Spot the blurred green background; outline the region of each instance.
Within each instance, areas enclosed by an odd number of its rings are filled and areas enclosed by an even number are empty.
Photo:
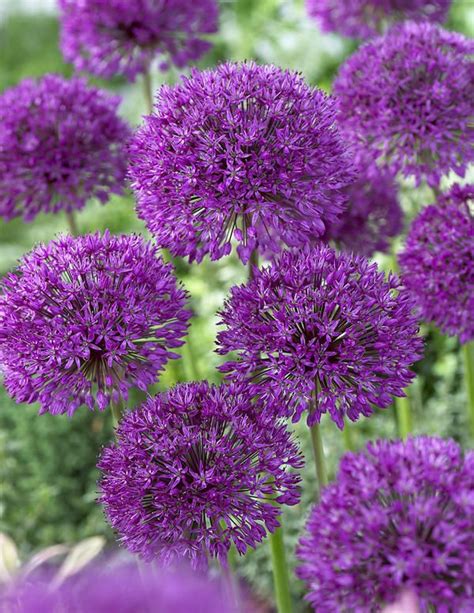
[[[74,542],[91,535],[104,534],[113,544],[113,537],[104,522],[101,509],[95,504],[97,475],[95,465],[98,451],[112,436],[110,413],[96,414],[82,408],[70,419],[64,416],[37,415],[37,406],[15,405],[0,387],[0,528],[15,540],[24,556],[53,543]],[[201,62],[201,66],[211,66],[224,59],[237,60],[252,58],[301,71],[311,84],[330,90],[332,79],[339,65],[357,46],[355,42],[332,35],[321,35],[316,24],[306,18],[303,0],[221,0],[221,31],[214,37],[215,47]],[[58,23],[53,0],[0,0],[0,91],[17,84],[22,78],[52,72],[72,75],[72,68],[64,64],[58,46]],[[420,376],[410,390],[414,412],[414,431],[453,437],[464,445],[469,445],[465,415],[466,397],[462,381],[462,364],[457,340],[445,338],[433,329],[423,329],[427,344],[426,357],[415,367]],[[220,379],[215,369],[219,359],[214,352],[216,314],[229,287],[245,278],[246,271],[233,257],[217,262],[190,266],[181,260],[176,262],[178,273],[191,294],[194,314],[187,359],[172,363],[156,387],[162,389],[176,382],[197,378]],[[44,215],[27,225],[21,220],[0,223],[0,274],[12,268],[19,257],[40,241],[47,241],[67,228],[64,215]],[[80,232],[109,229],[113,232],[147,232],[135,215],[133,199],[130,194],[103,206],[93,201],[77,216]],[[360,447],[366,439],[397,436],[393,407],[357,423],[352,430],[355,446]],[[249,578],[263,595],[268,594],[271,586],[267,544],[238,563],[241,573]],[[145,109],[141,80],[132,85],[118,80],[112,83],[99,82],[102,86],[113,89],[123,96],[122,114],[133,124],[138,124]],[[292,549],[304,522],[312,496],[314,478],[311,468],[304,473],[304,498],[301,504],[285,513],[286,544]],[[472,36],[474,32],[474,11],[472,2],[460,1],[453,4],[448,27]],[[330,474],[334,475],[343,447],[342,437],[332,422],[324,420],[323,433]],[[430,202],[431,194],[428,189],[415,191],[407,186],[401,186],[408,225],[413,208]],[[179,76],[173,72],[166,75],[155,73],[153,77],[155,87],[164,81],[173,82]],[[305,427],[303,423],[296,428],[303,447],[310,458]],[[130,400],[130,407],[140,401],[136,393]],[[388,266],[388,259],[380,256],[381,265]],[[295,594],[302,587],[294,581]]]

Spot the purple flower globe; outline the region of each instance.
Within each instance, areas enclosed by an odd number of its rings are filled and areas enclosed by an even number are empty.
[[[310,0],[306,0],[308,14],[319,21],[323,31],[339,33],[350,37],[367,38],[382,32],[389,26],[398,22],[409,20],[417,21],[426,20],[437,22],[445,22],[452,0]]]
[[[378,164],[419,182],[425,180],[432,186],[438,186],[441,177],[453,171],[462,177],[468,164],[474,160],[474,129],[471,119],[474,113],[474,41],[456,33],[448,32],[433,24],[409,22],[394,28],[385,35],[366,43],[343,64],[334,83],[334,92],[339,98],[341,127],[347,138],[365,155],[369,149]]]
[[[159,243],[176,255],[199,261],[208,253],[213,260],[231,253],[232,238],[238,243],[237,252],[244,263],[248,260],[252,251],[258,249],[280,250],[281,243],[300,247],[311,236],[323,234],[326,223],[333,221],[343,209],[346,198],[342,189],[352,181],[353,173],[346,150],[335,125],[335,103],[319,89],[309,88],[300,75],[271,66],[260,66],[254,63],[228,64],[209,71],[196,71],[173,87],[163,86],[158,92],[154,112],[136,134],[131,146],[131,179],[138,198],[137,211]]]
[[[403,227],[403,213],[398,198],[398,191],[392,174],[386,171],[376,169],[371,172],[363,171],[355,183],[347,188],[348,206],[338,219],[328,226],[324,239],[332,241],[342,250],[365,256],[370,257],[376,252],[386,252],[389,248],[391,239],[399,234]]]
[[[72,62],[78,71],[84,70],[101,77],[107,78],[120,74],[132,82],[139,73],[145,73],[155,58],[161,59],[160,68],[166,70],[171,62],[180,68],[200,58],[212,45],[205,39],[206,35],[216,32],[218,27],[218,5],[216,0],[80,0],[59,0],[62,25],[61,47],[66,60]]]
[[[0,366],[8,392],[17,402],[40,403],[40,413],[71,414],[82,404],[103,410],[112,402],[127,398],[127,390],[134,385],[143,390],[153,383],[168,359],[180,357],[169,349],[182,345],[190,313],[185,307],[187,294],[178,285],[172,273],[171,265],[165,264],[154,247],[138,236],[112,236],[107,232],[83,237],[61,237],[45,246],[41,245],[23,257],[16,271],[9,274],[2,281],[0,299]]]
[[[113,562],[105,569],[101,566],[92,566],[78,576],[74,577],[59,587],[54,587],[54,580],[46,581],[42,579],[25,580],[4,595],[0,594],[0,607],[2,611],[11,611],[17,613],[50,613],[54,612],[81,613],[187,613],[191,610],[197,613],[233,613],[234,609],[226,596],[224,586],[218,582],[184,568],[172,570],[163,568],[155,569],[128,564],[114,567]]]
[[[382,272],[364,258],[345,253],[336,254],[331,248],[323,245],[313,250],[308,249],[300,253],[285,252],[269,267],[256,272],[254,279],[244,285],[233,287],[221,313],[221,323],[226,327],[218,333],[218,353],[236,352],[236,359],[226,363],[220,368],[232,380],[252,380],[259,384],[261,397],[267,399],[277,397],[285,414],[298,421],[311,402],[308,418],[309,426],[320,421],[322,414],[327,413],[342,430],[345,416],[354,421],[361,415],[371,415],[374,407],[387,407],[392,401],[392,396],[404,396],[403,389],[415,377],[408,367],[421,357],[422,341],[417,335],[418,325],[412,313],[412,302],[396,277],[392,275],[386,281]],[[312,402],[314,392],[317,396],[316,403]]]
[[[474,607],[474,563],[472,553],[474,548],[474,454],[471,450],[464,459],[460,448],[454,441],[425,436],[409,439],[405,442],[380,440],[369,444],[362,452],[346,454],[342,459],[337,479],[323,490],[320,503],[314,507],[307,524],[307,534],[301,539],[297,554],[301,561],[297,573],[308,585],[307,598],[315,610],[327,613],[339,611],[373,612],[382,610],[384,605],[393,601],[405,589],[413,590],[417,595],[421,611],[471,611]]]
[[[201,382],[178,385],[164,394],[147,400],[139,409],[129,413],[122,419],[117,434],[118,443],[104,449],[98,467],[103,473],[100,498],[109,522],[118,533],[124,546],[148,560],[156,558],[166,561],[177,557],[189,558],[194,566],[204,564],[208,555],[225,559],[232,542],[241,554],[263,540],[267,531],[274,531],[278,526],[279,506],[274,504],[296,504],[299,500],[299,475],[287,468],[299,469],[302,465],[302,459],[284,424],[276,421],[271,411],[255,412],[247,389],[231,385],[217,387]]]
[[[455,185],[449,192],[439,197],[436,203],[425,208],[413,222],[409,231],[404,250],[398,257],[404,282],[416,302],[421,318],[438,326],[445,334],[459,337],[461,342],[465,343],[474,340],[474,184],[463,187]]]
[[[0,216],[7,220],[19,216],[30,222],[39,212],[72,211],[83,207],[90,198],[96,198],[105,203],[112,193],[121,194],[124,184],[127,164],[126,145],[131,133],[127,125],[116,115],[120,98],[90,86],[84,80],[76,78],[69,80],[57,75],[47,75],[36,81],[28,78],[0,95]]]

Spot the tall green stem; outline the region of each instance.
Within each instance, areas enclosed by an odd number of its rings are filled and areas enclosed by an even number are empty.
[[[327,476],[325,463],[324,452],[321,434],[320,426],[317,421],[313,426],[310,427],[311,441],[315,464],[316,473],[318,485],[318,499],[323,488],[327,483]],[[319,381],[315,380],[315,387],[309,411],[311,416],[313,414],[317,411],[318,405]]]
[[[200,375],[199,370],[197,366],[195,357],[194,344],[191,339],[191,328],[188,333],[187,339],[182,349],[182,359],[184,371],[185,376],[188,381],[196,381],[201,379]]]
[[[253,250],[250,257],[248,264],[248,278],[250,282],[254,277],[254,268],[258,268],[259,262],[258,252],[257,250]]]
[[[323,488],[328,483],[327,477],[321,432],[319,423],[315,423],[310,429],[312,446],[315,463],[316,473],[318,484],[318,499]]]
[[[143,75],[143,88],[147,111],[151,115],[153,111],[153,90],[151,76],[150,71],[148,68]]]
[[[405,440],[412,431],[412,418],[410,408],[410,401],[408,395],[408,390],[406,390],[407,396],[405,397],[397,397],[395,400],[395,408],[397,421],[397,425],[398,433],[401,438]]]
[[[124,408],[123,400],[121,399],[117,401],[111,400],[110,404],[111,408],[112,418],[114,430],[117,430],[119,424],[121,420]]]
[[[353,451],[354,449],[353,439],[352,434],[352,427],[347,420],[344,425],[343,434],[344,444],[346,451]]]
[[[278,613],[292,613],[292,605],[289,580],[289,576],[285,550],[282,525],[269,535],[274,584],[275,595]]]
[[[66,216],[70,232],[72,236],[77,236],[80,234],[79,233],[76,220],[75,215],[73,211],[68,211],[67,213],[66,211]]]
[[[469,423],[472,437],[474,437],[474,341],[471,341],[462,346],[463,351],[465,371],[464,375],[465,377],[467,394]]]

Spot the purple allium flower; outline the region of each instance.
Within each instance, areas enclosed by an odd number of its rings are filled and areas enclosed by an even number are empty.
[[[370,443],[361,452],[344,454],[337,479],[323,490],[320,503],[313,510],[307,523],[307,533],[301,540],[297,554],[302,561],[297,574],[307,583],[309,591],[307,598],[315,610],[323,612],[346,611],[369,612],[380,611],[385,603],[392,602],[403,589],[413,589],[419,598],[421,611],[474,611],[474,453],[470,450],[464,460],[460,448],[454,441],[425,436],[409,439],[405,442],[382,440]]]
[[[160,69],[167,70],[170,62],[181,68],[201,57],[212,45],[201,36],[216,32],[218,27],[218,5],[216,0],[80,0],[59,0],[62,16],[62,29],[61,46],[65,58],[73,63],[78,70],[85,70],[102,77],[121,75],[132,81],[141,73],[145,73],[155,58],[161,58]]]
[[[474,184],[463,187],[455,185],[449,192],[439,197],[437,203],[426,207],[411,224],[404,251],[398,256],[405,285],[412,294],[417,305],[422,319],[435,323],[446,334],[456,336],[464,343],[474,339]]]
[[[336,32],[350,37],[367,38],[382,32],[389,26],[395,23],[409,19],[414,21],[427,20],[444,23],[451,5],[451,0],[315,0],[306,0],[307,9],[310,16],[318,20],[323,30],[329,32]]]
[[[72,413],[82,404],[104,410],[112,400],[127,398],[127,389],[135,385],[144,390],[152,384],[168,359],[180,357],[168,349],[181,346],[191,312],[185,309],[186,294],[177,284],[170,265],[163,262],[156,249],[138,236],[112,236],[107,232],[83,237],[61,237],[45,246],[41,245],[23,257],[17,270],[3,278],[0,300],[0,362],[7,390],[17,402],[41,402],[40,413]]]
[[[328,226],[324,239],[334,241],[341,249],[369,257],[378,251],[383,252],[389,250],[390,240],[401,232],[403,225],[403,212],[399,203],[397,187],[391,173],[381,170],[375,170],[371,173],[363,171],[357,181],[347,188],[348,202],[348,208],[337,220]]]
[[[311,236],[323,234],[326,222],[332,222],[343,209],[346,197],[341,189],[352,181],[353,174],[348,155],[335,125],[335,102],[320,90],[310,88],[300,75],[271,66],[260,66],[254,63],[227,64],[210,71],[196,71],[173,87],[163,86],[157,96],[155,111],[136,134],[131,147],[131,176],[138,198],[138,212],[161,245],[169,248],[173,254],[200,261],[207,253],[214,260],[230,253],[232,237],[237,240],[239,257],[245,262],[255,248],[279,250],[281,242],[299,247]]]
[[[308,419],[309,425],[319,422],[322,414],[328,412],[339,427],[343,428],[345,415],[355,422],[360,414],[371,415],[374,406],[387,407],[395,396],[403,396],[403,389],[414,376],[408,367],[421,356],[422,340],[417,336],[418,326],[411,312],[412,302],[396,277],[392,275],[386,280],[375,264],[370,264],[366,259],[346,253],[337,254],[327,246],[322,245],[313,250],[308,249],[301,253],[284,252],[271,266],[255,273],[255,278],[244,285],[233,287],[221,313],[221,323],[227,327],[218,333],[219,353],[237,352],[237,359],[226,363],[221,368],[232,379],[257,381],[260,385],[262,398],[280,397],[280,406],[297,421],[317,388],[317,407],[312,404]]]
[[[4,596],[5,611],[11,611],[17,613],[50,613],[55,612],[82,613],[188,613],[192,610],[196,613],[231,613],[234,609],[226,596],[224,587],[218,581],[213,581],[187,569],[154,569],[129,564],[105,569],[100,566],[91,567],[59,587],[54,588],[54,582],[42,580],[25,580]],[[0,594],[0,607],[3,612],[2,599]],[[11,601],[12,607],[7,607]]]
[[[189,557],[194,565],[203,563],[207,554],[224,558],[233,542],[240,553],[262,541],[267,532],[277,529],[280,510],[274,501],[283,504],[296,504],[299,500],[299,475],[286,469],[302,467],[302,459],[284,424],[276,422],[272,411],[255,411],[246,388],[230,385],[217,387],[201,382],[179,385],[162,395],[149,399],[137,410],[129,413],[123,418],[117,433],[118,443],[104,449],[98,466],[103,472],[100,500],[104,506],[107,518],[127,548],[148,560],[156,557],[165,560],[178,556]]]
[[[111,193],[121,194],[127,167],[126,145],[131,133],[127,125],[116,115],[120,98],[90,86],[84,80],[76,78],[69,80],[57,75],[47,75],[36,81],[28,78],[0,95],[0,216],[7,220],[21,215],[28,222],[41,212],[71,211],[82,208],[89,199],[95,197],[105,204]]]
[[[474,113],[474,42],[458,33],[448,32],[433,24],[408,22],[393,29],[387,34],[365,44],[343,64],[334,85],[334,92],[339,98],[341,125],[348,138],[364,152],[370,149],[380,165],[387,166],[396,173],[401,172],[406,176],[414,176],[418,183],[425,178],[431,186],[438,186],[441,176],[453,171],[462,176],[469,162],[474,161],[474,128],[471,120]]]

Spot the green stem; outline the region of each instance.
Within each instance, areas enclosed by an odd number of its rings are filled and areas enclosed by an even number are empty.
[[[318,493],[317,498],[318,500],[324,486],[327,484],[327,476],[325,464],[324,451],[321,434],[320,425],[317,421],[310,427],[311,441],[315,464],[318,487]],[[310,415],[314,414],[317,410],[318,406],[318,396],[320,388],[319,382],[316,378],[312,401],[309,409]]]
[[[465,370],[465,376],[468,404],[468,415],[471,434],[474,438],[474,341],[471,341],[463,345],[463,351]]]
[[[250,257],[248,264],[248,278],[250,282],[254,277],[254,268],[257,267],[258,269],[259,261],[258,250],[253,250]]]
[[[354,447],[352,433],[352,427],[347,421],[344,425],[343,434],[344,446],[347,452],[348,451],[354,451]]]
[[[412,431],[412,417],[410,407],[410,401],[408,396],[408,392],[406,389],[407,396],[403,397],[397,397],[395,400],[395,408],[397,420],[397,425],[398,433],[401,438],[405,440]]]
[[[289,580],[289,576],[285,550],[282,525],[273,532],[269,534],[269,539],[270,543],[275,595],[278,613],[292,613],[292,605]]]
[[[112,418],[114,430],[117,430],[119,424],[121,420],[124,408],[123,400],[121,399],[117,401],[111,400],[110,404],[111,408]]]
[[[80,234],[79,233],[76,220],[75,215],[73,211],[67,211],[66,214],[67,221],[71,235],[73,236],[77,236]]]
[[[189,329],[187,339],[185,343],[182,348],[182,362],[185,376],[187,381],[197,381],[201,379],[200,375],[199,370],[196,363],[195,354],[191,337],[191,329]]]
[[[315,463],[316,473],[318,484],[318,499],[323,488],[328,483],[325,463],[324,452],[319,422],[314,424],[314,425],[310,427],[311,439],[312,446]]]
[[[145,72],[143,76],[143,88],[147,111],[151,115],[153,111],[153,90],[151,76],[149,68]]]

